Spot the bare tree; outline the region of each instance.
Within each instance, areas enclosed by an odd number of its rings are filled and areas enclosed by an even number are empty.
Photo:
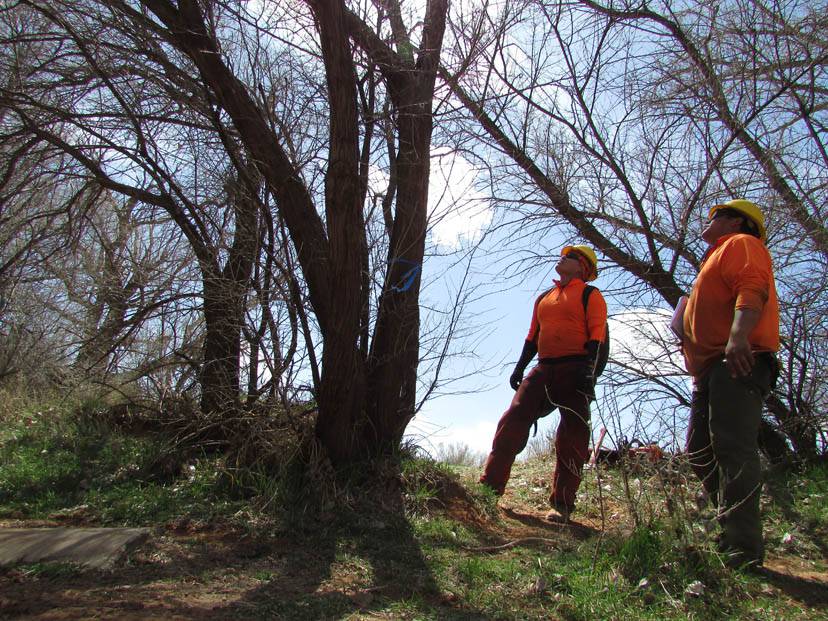
[[[21,1],[16,9],[29,19],[30,36],[12,38],[21,47],[33,40],[50,42],[42,63],[13,68],[23,76],[0,97],[21,133],[73,158],[98,185],[136,200],[147,212],[164,212],[185,237],[200,269],[205,325],[200,377],[203,411],[222,415],[238,406],[241,333],[254,343],[264,324],[250,330],[245,324],[246,303],[267,301],[270,289],[250,290],[280,281],[295,302],[306,296],[313,313],[311,322],[300,310],[293,320],[309,342],[318,330],[323,355],[313,396],[318,405],[317,436],[334,460],[343,461],[393,451],[414,411],[419,335],[419,293],[426,227],[432,98],[447,9],[444,1],[429,2],[415,46],[398,10],[372,9],[362,17],[338,1],[308,2],[308,9],[289,7],[291,33],[276,26],[271,34],[248,14],[229,4],[158,0],[102,3],[91,1],[61,5]],[[378,85],[388,97],[385,147],[393,172],[393,186],[382,205],[386,233],[379,265],[370,265],[364,208],[367,170],[374,150]],[[256,256],[273,256],[261,244],[275,240],[285,231],[297,264],[282,260],[278,277],[254,267]],[[285,87],[275,54],[289,67],[308,66],[308,93]],[[371,272],[378,267],[384,273],[373,310]],[[302,126],[308,112],[322,112],[323,123]],[[251,315],[258,322],[270,322],[270,310],[262,306]],[[291,97],[306,107],[292,115]],[[360,113],[369,121],[369,131],[361,132]],[[260,375],[251,365],[247,384]],[[364,18],[377,22],[379,31],[369,27]]]
[[[10,80],[2,95],[8,128],[54,158],[69,158],[74,164],[68,174],[133,201],[129,217],[153,224],[166,217],[187,240],[200,269],[205,320],[205,331],[200,369],[202,408],[209,413],[233,413],[239,400],[239,337],[243,314],[242,300],[247,289],[256,244],[259,213],[258,186],[245,175],[248,168],[232,140],[199,89],[162,51],[117,17],[108,6],[91,3],[59,6],[22,2],[5,12],[13,46],[4,58]],[[142,269],[152,270],[151,264],[140,267],[123,279],[117,272],[123,265],[115,259],[127,249],[125,236],[117,233],[113,239],[99,238],[103,275],[113,280],[95,288],[94,299],[87,302],[96,335],[81,348],[78,365],[96,364],[110,354],[116,337],[124,331],[127,300],[141,292]],[[210,144],[225,146],[228,150],[206,147]],[[234,157],[236,172],[228,175]]]
[[[583,3],[551,6],[531,1],[469,13],[454,27],[458,71],[443,71],[452,92],[475,122],[467,131],[471,145],[478,140],[491,147],[483,156],[498,162],[487,166],[508,190],[501,198],[502,205],[518,210],[521,242],[556,224],[597,246],[619,270],[613,271],[625,304],[648,307],[661,299],[673,306],[681,293],[688,290],[704,250],[693,232],[706,213],[700,208],[733,196],[748,195],[769,208],[770,244],[777,263],[780,300],[790,300],[792,291],[807,291],[812,300],[825,298],[788,257],[803,256],[818,273],[825,274],[823,172],[806,162],[819,161],[824,62],[817,14],[794,3],[774,8],[750,2],[710,6],[682,5],[681,13],[666,2],[660,15],[651,5]],[[795,412],[788,399],[773,407],[778,429],[790,429],[809,420]],[[650,380],[646,390],[659,392]],[[760,36],[753,24],[764,24]],[[792,326],[782,326],[789,339]]]

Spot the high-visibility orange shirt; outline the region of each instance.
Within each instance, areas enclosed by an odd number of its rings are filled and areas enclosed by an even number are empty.
[[[563,356],[586,354],[585,343],[589,340],[604,341],[606,332],[607,310],[606,302],[600,292],[596,289],[589,295],[586,313],[582,301],[585,282],[579,278],[574,278],[563,287],[557,280],[554,288],[537,300],[534,307],[530,329],[526,339],[537,343],[539,358],[555,358]]]
[[[779,309],[770,254],[761,240],[748,234],[733,234],[721,237],[707,252],[689,298],[683,319],[684,335],[682,347],[688,372],[695,377],[702,376],[712,362],[724,354],[731,330],[735,309],[752,309],[760,312],[760,319],[747,338],[754,352],[776,352],[779,348]]]

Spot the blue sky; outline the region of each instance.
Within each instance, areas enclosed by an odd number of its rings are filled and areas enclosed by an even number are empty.
[[[406,434],[432,453],[441,444],[465,444],[478,453],[488,453],[497,423],[514,394],[507,381],[527,334],[534,300],[539,292],[551,286],[559,250],[571,242],[565,230],[551,227],[538,237],[519,242],[507,240],[510,230],[496,214],[485,197],[474,189],[474,175],[469,164],[452,154],[437,152],[432,165],[429,203],[432,214],[430,236],[433,252],[424,263],[422,297],[424,325],[433,317],[451,309],[462,282],[470,293],[453,350],[458,354],[447,361],[440,376],[447,378],[461,377],[438,390],[442,394],[427,401],[408,429]],[[607,297],[611,321],[613,355],[622,355],[626,348],[632,354],[653,347],[652,358],[659,358],[656,334],[663,337],[670,314],[665,309],[654,315],[651,309],[624,307],[611,292]],[[615,412],[603,411],[599,388],[599,403],[593,407],[593,435],[611,418],[611,434],[605,443],[612,444],[616,434],[641,435],[640,423],[658,416],[659,405],[629,403],[622,396]],[[620,290],[617,274],[600,276],[594,284],[600,288]],[[538,423],[538,437],[557,426],[558,418],[555,412]],[[655,319],[655,327],[629,328],[642,318]],[[668,355],[672,364],[681,364],[676,349]],[[477,247],[471,258],[462,251]],[[684,434],[680,424],[676,430],[677,438]],[[421,365],[421,372],[427,371],[427,365]]]

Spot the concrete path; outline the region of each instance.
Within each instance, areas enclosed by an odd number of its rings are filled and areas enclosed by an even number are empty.
[[[56,562],[65,562],[74,563],[97,569],[109,569],[130,550],[144,542],[150,534],[150,528],[0,528],[0,566],[8,566],[23,563]]]

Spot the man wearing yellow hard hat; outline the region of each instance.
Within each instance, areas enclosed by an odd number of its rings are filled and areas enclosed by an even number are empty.
[[[689,297],[683,318],[682,348],[687,368],[694,379],[687,447],[691,465],[711,499],[717,503],[719,520],[722,530],[718,546],[731,566],[761,567],[764,555],[759,503],[761,485],[758,446],[758,434],[764,400],[774,383],[778,368],[775,353],[779,347],[779,311],[771,258],[764,242],[767,237],[764,216],[758,206],[748,200],[737,199],[711,207],[702,237],[709,247]]]
[[[574,506],[583,466],[588,456],[590,400],[594,398],[594,380],[599,362],[599,350],[606,341],[607,308],[604,298],[596,288],[585,284],[597,277],[597,257],[590,247],[582,245],[564,246],[555,268],[559,276],[553,287],[539,296],[535,302],[529,332],[519,359],[509,381],[512,388],[516,391],[509,407],[501,418],[480,481],[500,495],[504,493],[514,459],[526,447],[531,426],[541,417],[558,408],[561,418],[555,440],[556,458],[550,501],[553,510],[547,516],[549,520],[568,522]],[[524,378],[524,371],[537,353],[540,363]]]

